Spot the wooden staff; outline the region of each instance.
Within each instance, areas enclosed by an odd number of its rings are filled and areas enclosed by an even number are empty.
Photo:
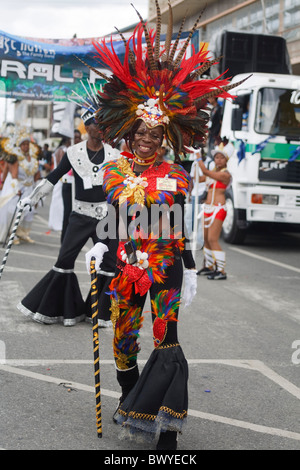
[[[102,438],[102,429],[101,406],[101,400],[100,377],[100,370],[99,347],[98,322],[98,298],[97,279],[97,275],[95,267],[95,259],[93,256],[90,263],[91,283],[91,303],[93,331],[93,341],[94,363],[95,387],[96,409],[96,418],[97,432],[98,438]]]
[[[7,247],[5,253],[0,269],[0,280],[4,269],[10,250],[19,224],[22,213],[24,208],[22,207],[20,207],[17,213],[16,219],[14,224],[12,232],[8,241]]]

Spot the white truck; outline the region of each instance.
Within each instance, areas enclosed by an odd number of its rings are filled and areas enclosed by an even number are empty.
[[[228,163],[228,168],[232,175],[232,183],[227,193],[227,216],[224,222],[222,234],[225,241],[229,243],[242,243],[251,225],[258,223],[266,223],[278,228],[300,228],[300,76],[292,75],[290,62],[284,38],[270,35],[245,33],[233,31],[224,31],[217,35],[211,49],[215,57],[221,57],[217,64],[211,68],[210,75],[214,76],[227,72],[226,76],[231,75],[233,83],[247,77],[246,81],[232,90],[232,94],[238,97],[234,100],[224,100],[221,137],[226,137],[235,146],[235,151]]]
[[[300,227],[300,76],[284,74],[254,73],[241,85],[234,90],[234,94],[238,97],[234,100],[225,100],[221,132],[221,136],[229,139],[235,147],[235,151],[228,163],[228,168],[232,176],[232,183],[227,193],[226,203],[228,212],[223,225],[223,239],[229,243],[242,243],[251,224],[259,222],[282,224],[296,224]],[[234,77],[233,82],[238,81],[250,74],[245,73]]]

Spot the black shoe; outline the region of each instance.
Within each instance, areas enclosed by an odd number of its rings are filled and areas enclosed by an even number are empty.
[[[225,273],[223,273],[219,271],[216,271],[211,274],[207,276],[207,279],[214,280],[223,280],[227,279],[227,274]]]
[[[156,446],[156,450],[176,450],[177,448],[177,432],[175,431],[168,431],[164,432],[160,432],[160,436]]]
[[[208,275],[214,273],[214,270],[210,269],[206,267],[203,267],[203,268],[198,271],[197,270],[197,275]]]

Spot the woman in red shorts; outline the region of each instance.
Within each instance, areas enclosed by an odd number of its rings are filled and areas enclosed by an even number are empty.
[[[231,181],[231,176],[227,169],[227,162],[233,151],[233,147],[229,144],[225,146],[221,143],[212,153],[214,160],[215,166],[213,170],[207,169],[200,156],[198,161],[200,169],[206,177],[206,181],[208,193],[204,206],[204,245],[203,249],[204,255],[204,267],[196,274],[203,275],[207,275],[207,279],[214,280],[222,280],[227,278],[225,271],[225,262],[226,256],[219,243],[219,238],[221,233],[223,222],[227,214],[225,199],[225,192]]]

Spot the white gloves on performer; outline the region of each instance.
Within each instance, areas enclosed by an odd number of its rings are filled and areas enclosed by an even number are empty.
[[[184,272],[184,290],[182,298],[182,302],[184,307],[186,307],[190,305],[197,292],[197,270],[195,269],[185,269]]]
[[[47,195],[52,192],[54,185],[51,183],[46,179],[42,179],[37,185],[29,196],[20,199],[17,205],[18,209],[25,209],[23,208],[29,204],[30,208],[34,206],[38,203],[41,198]]]
[[[99,269],[103,259],[104,254],[108,251],[108,247],[104,244],[100,242],[98,242],[87,252],[85,256],[87,272],[90,274],[90,266],[91,260],[94,256],[95,260],[95,267],[96,271]]]
[[[26,205],[30,206],[31,209],[32,205],[32,202],[30,196],[26,196],[28,197],[25,197],[19,200],[18,204],[17,205],[19,210],[20,208],[24,209]]]

